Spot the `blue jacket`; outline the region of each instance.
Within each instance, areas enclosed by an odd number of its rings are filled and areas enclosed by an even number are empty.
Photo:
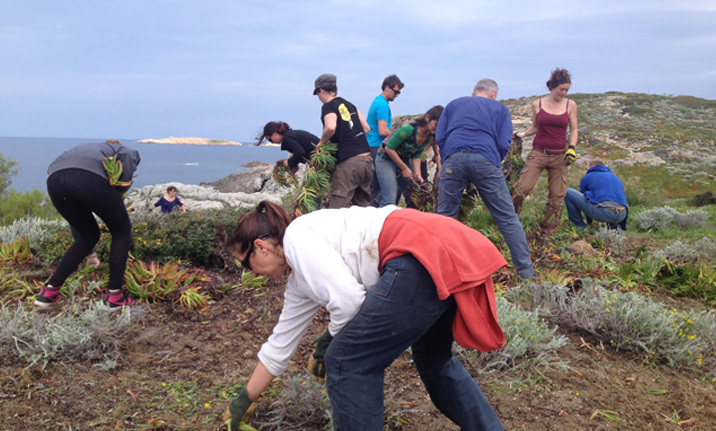
[[[628,211],[628,206],[622,181],[608,167],[601,165],[591,167],[580,181],[580,190],[590,202],[597,204],[604,201],[611,201],[625,206]],[[621,224],[622,229],[626,230],[626,218]]]
[[[509,111],[505,105],[500,102],[483,97],[466,96],[451,101],[446,107],[439,120],[436,131],[436,141],[440,149],[443,163],[453,154],[463,149],[484,156],[499,168],[509,150],[512,138],[513,128]]]

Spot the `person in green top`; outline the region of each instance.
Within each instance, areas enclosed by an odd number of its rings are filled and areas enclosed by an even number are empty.
[[[380,207],[396,203],[399,191],[397,187],[404,189],[409,185],[411,180],[419,183],[423,182],[420,166],[424,150],[434,141],[434,135],[439,118],[444,108],[437,104],[415,120],[404,123],[401,127],[393,132],[382,144],[375,161],[375,171],[377,175],[382,195]]]

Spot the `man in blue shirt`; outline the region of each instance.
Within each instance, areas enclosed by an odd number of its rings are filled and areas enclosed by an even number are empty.
[[[382,87],[382,91],[373,101],[369,109],[366,120],[371,130],[366,135],[371,151],[371,155],[374,160],[384,138],[390,135],[392,124],[392,117],[389,105],[400,93],[404,85],[400,79],[395,75],[390,75],[383,80]],[[371,181],[371,206],[378,207],[381,199],[381,193],[375,172]]]
[[[506,106],[496,100],[498,89],[497,83],[489,78],[478,81],[471,96],[458,98],[450,102],[443,112],[437,125],[436,140],[442,156],[442,169],[440,173],[440,184],[438,200],[438,213],[455,218],[458,212],[464,189],[471,183],[476,187],[485,205],[493,217],[510,250],[513,263],[519,276],[525,280],[535,275],[524,231],[512,204],[511,197],[501,169],[501,162],[509,151],[513,130],[510,114]]]
[[[582,216],[583,212],[589,225],[594,221],[604,222],[608,224],[609,228],[626,230],[626,222],[628,215],[628,206],[622,181],[600,160],[593,160],[587,166],[587,172],[580,182],[580,191],[571,188],[567,189],[567,193],[564,199],[570,221],[580,230],[587,228]]]

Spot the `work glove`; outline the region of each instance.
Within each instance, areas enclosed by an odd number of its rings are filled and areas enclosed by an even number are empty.
[[[568,166],[575,162],[577,157],[576,154],[576,150],[575,146],[571,145],[570,144],[564,156],[564,160]]]
[[[312,375],[314,380],[324,384],[326,373],[324,361],[326,352],[329,345],[333,338],[327,330],[324,334],[310,345],[315,346],[315,351],[309,359],[308,366],[308,370]]]
[[[261,399],[261,397],[255,401],[251,400],[244,385],[236,399],[232,401],[224,415],[224,420],[228,423],[229,431],[238,431],[242,429],[240,425],[241,423],[246,421],[249,416],[253,413]]]

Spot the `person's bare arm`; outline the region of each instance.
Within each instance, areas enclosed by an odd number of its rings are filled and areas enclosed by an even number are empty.
[[[382,136],[387,138],[390,134],[390,128],[388,128],[388,124],[387,121],[383,120],[378,120],[377,125],[378,123],[378,133]]]
[[[335,133],[337,126],[337,114],[333,113],[329,113],[324,116],[324,127],[322,135],[319,142],[317,146],[323,145],[324,143],[329,142],[332,137]]]
[[[529,128],[524,131],[524,137],[533,135],[537,132],[538,128],[537,116],[539,109],[538,101],[534,101],[531,106],[532,116],[532,122]]]
[[[569,113],[569,122],[570,128],[569,141],[569,145],[576,147],[578,140],[578,110],[576,102],[572,100],[569,101],[570,106]]]
[[[368,133],[371,129],[367,122],[365,118],[360,111],[361,110],[356,109],[357,113],[358,116],[362,126],[365,133]]]

